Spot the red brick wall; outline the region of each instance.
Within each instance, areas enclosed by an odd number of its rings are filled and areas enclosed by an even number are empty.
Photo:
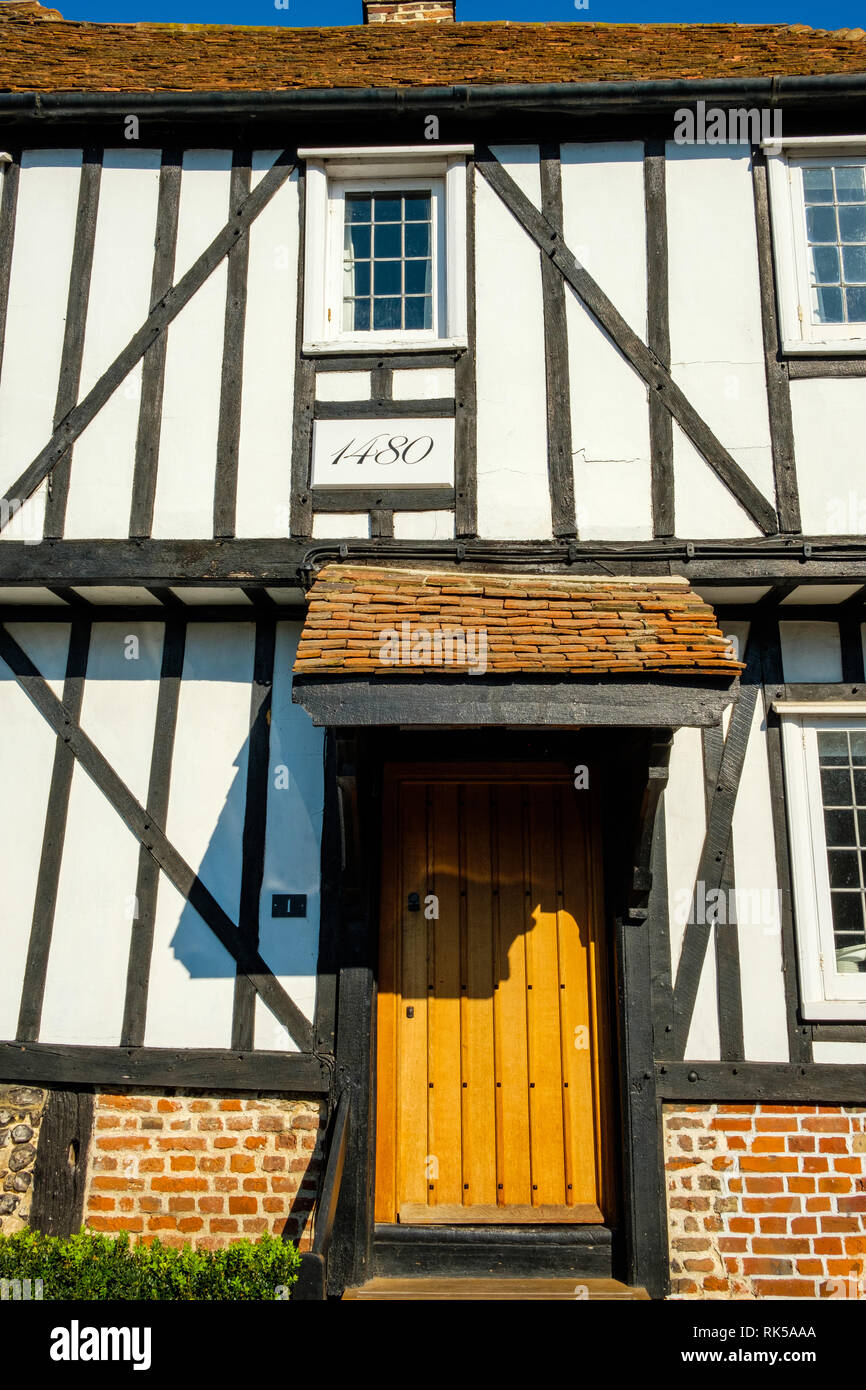
[[[264,1231],[287,1236],[307,1246],[321,1153],[323,1108],[318,1101],[301,1101],[263,1094],[133,1090],[97,1094],[85,1196],[85,1224],[93,1230],[109,1232],[129,1231],[133,1239],[151,1239],[158,1234],[162,1242],[176,1246],[188,1241],[201,1248],[214,1248],[244,1237],[254,1239]]]
[[[672,1296],[684,1297],[827,1297],[866,1296],[863,1284],[866,1261],[866,1107],[745,1104],[665,1105],[664,1122]]]

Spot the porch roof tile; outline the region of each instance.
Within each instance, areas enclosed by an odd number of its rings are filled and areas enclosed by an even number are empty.
[[[479,665],[479,635],[484,632],[486,672],[550,671],[589,676],[624,673],[735,677],[743,669],[720,630],[713,610],[679,577],[627,579],[476,574],[431,570],[329,564],[320,571],[310,592],[309,612],[300,639],[294,670],[297,675],[338,676],[361,672],[393,676],[403,668],[414,672],[458,670]],[[452,630],[450,654],[446,637]]]

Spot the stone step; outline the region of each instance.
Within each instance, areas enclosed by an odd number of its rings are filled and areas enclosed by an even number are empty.
[[[642,1287],[631,1287],[612,1279],[594,1279],[578,1281],[573,1278],[399,1278],[377,1277],[358,1287],[347,1289],[342,1296],[345,1301],[420,1301],[443,1300],[467,1301],[528,1300],[564,1300],[571,1301],[589,1299],[623,1301],[646,1300],[650,1297]]]

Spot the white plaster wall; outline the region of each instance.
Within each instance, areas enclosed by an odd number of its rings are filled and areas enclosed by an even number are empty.
[[[243,381],[238,465],[236,531],[239,537],[288,536],[291,487],[291,453],[294,388],[295,336],[297,307],[299,218],[297,174],[293,174],[254,222],[249,233],[249,265],[243,363]],[[256,187],[276,159],[278,151],[254,153],[251,186]]]
[[[196,872],[225,911],[236,921],[239,908],[254,635],[254,624],[193,624],[188,630],[178,714],[166,832],[170,840]],[[160,880],[145,1039],[147,1046],[229,1047],[236,964],[209,929],[163,876]]]
[[[40,1042],[113,1046],[120,1043],[131,932],[137,911],[135,897],[140,843],[80,765],[74,766],[43,1007]],[[119,624],[107,623],[93,626],[80,724],[141,804],[146,804],[162,653],[163,624],[151,623]]]
[[[81,150],[45,150],[25,152],[21,166],[0,392],[0,495],[4,495],[51,437],[62,350],[74,238],[81,165]],[[0,540],[38,540],[42,535],[45,495],[44,484],[0,535]]]
[[[312,1021],[315,1003],[320,903],[320,858],[324,790],[323,777],[324,731],[314,727],[307,713],[291,699],[291,674],[301,627],[299,623],[278,623],[270,735],[270,770],[268,790],[265,862],[260,907],[260,952],[285,989],[307,1018]],[[297,1046],[260,998],[256,999],[255,1046],[262,1049],[297,1050]],[[271,911],[273,893],[307,894],[307,915],[305,919],[272,919]]]
[[[675,733],[670,763],[668,783],[664,793],[672,968],[675,979],[702,848],[706,824],[701,731],[697,729],[680,729]],[[720,1055],[716,985],[715,955],[711,936],[706,954],[685,1052],[685,1058],[718,1059]]]
[[[745,1057],[753,1061],[785,1061],[789,1059],[781,936],[782,906],[779,900],[764,705],[759,692],[753,718],[733,816],[732,834],[737,908]]]
[[[830,683],[842,681],[842,666],[839,628],[837,623],[816,621],[780,621],[779,627],[784,679],[790,683]]]
[[[213,505],[228,264],[223,260],[168,328],[160,448],[152,536],[159,539],[176,537],[207,538],[213,535]],[[179,213],[175,281],[182,277],[227,221],[229,215],[231,151],[189,151],[184,154]]]
[[[772,502],[774,491],[763,355],[756,236],[749,150],[744,146],[686,146],[668,142],[666,172],[669,260],[671,358],[674,379],[736,461]],[[675,428],[676,534],[700,537],[760,534],[683,435]]]
[[[547,462],[546,396],[540,259],[538,249],[481,175],[476,175],[476,243],[478,526],[481,538],[542,539],[552,535]],[[506,170],[537,205],[541,202],[538,148],[534,146],[494,147]]]
[[[411,539],[415,540],[432,539],[436,540],[453,539],[455,535],[455,522],[454,513],[450,511],[433,511],[429,512],[394,512],[394,539]]]
[[[821,379],[792,381],[790,389],[802,524],[805,534],[866,534],[866,379]]]
[[[578,528],[580,538],[643,539],[652,537],[649,423],[646,386],[568,286],[566,292],[572,441]],[[599,143],[562,145],[562,183],[565,241],[637,334],[645,341],[647,292],[644,197],[643,144],[638,142]]]
[[[106,150],[101,181],[82,364],[80,399],[88,392],[143,323],[149,313],[161,155],[159,150]],[[122,538],[128,536],[142,374],[140,361],[82,434],[74,448],[65,526],[66,538],[107,537]]]
[[[18,685],[9,668],[0,659],[0,724],[4,738],[4,775],[0,781],[0,843],[3,847],[0,904],[0,951],[3,967],[0,971],[0,1038],[9,1039],[16,1037],[20,999],[29,942],[56,744],[54,733]],[[62,693],[70,629],[65,623],[9,624],[10,635],[20,644],[59,697]]]

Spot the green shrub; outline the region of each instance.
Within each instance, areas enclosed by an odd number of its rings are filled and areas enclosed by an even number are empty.
[[[300,1257],[294,1244],[266,1234],[257,1241],[241,1240],[216,1251],[197,1251],[187,1244],[178,1249],[162,1245],[158,1238],[149,1244],[130,1245],[126,1232],[115,1238],[82,1229],[79,1234],[62,1238],[27,1230],[0,1239],[0,1280],[34,1280],[42,1280],[42,1297],[47,1300],[124,1300],[269,1301],[286,1298],[297,1277]]]

